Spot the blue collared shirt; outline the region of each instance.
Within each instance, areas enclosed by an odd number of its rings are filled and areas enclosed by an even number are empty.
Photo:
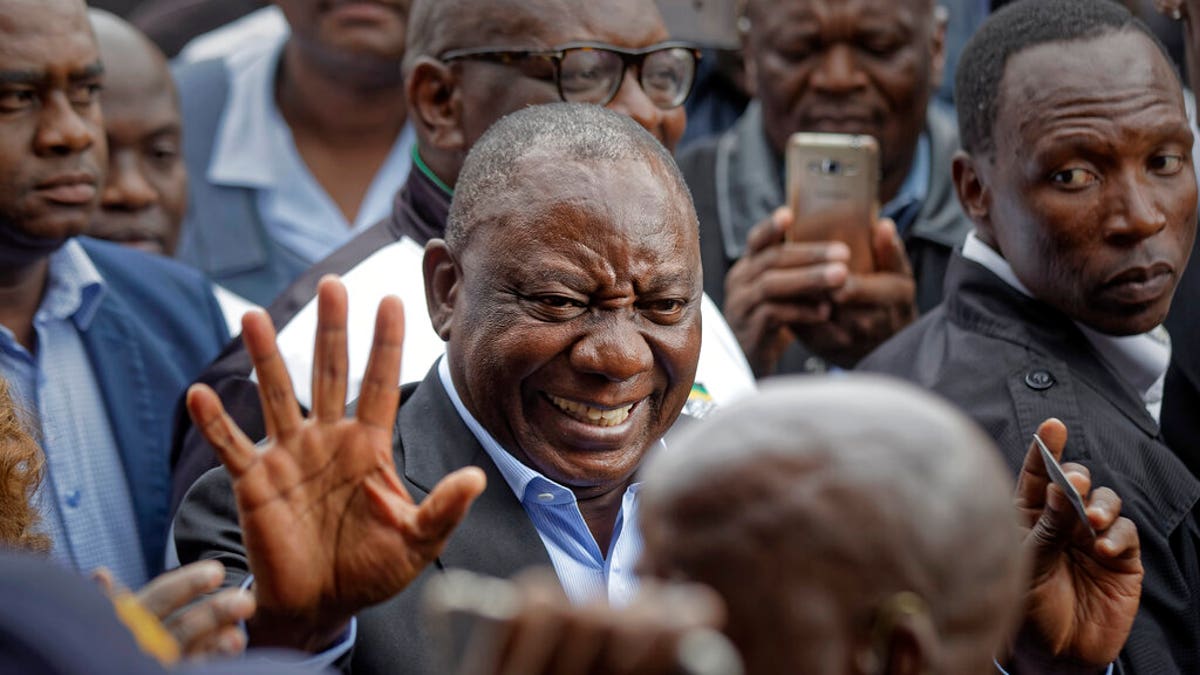
[[[909,171],[896,196],[880,209],[881,216],[893,219],[896,223],[898,232],[904,233],[916,219],[928,193],[930,181],[931,143],[927,134],[922,133],[917,144]]]
[[[353,223],[348,222],[337,205],[312,175],[296,148],[291,131],[276,105],[274,93],[275,78],[286,35],[261,44],[248,45],[225,59],[231,75],[228,100],[216,138],[206,178],[213,184],[254,189],[259,216],[272,240],[312,263],[317,262],[357,234],[391,213],[393,197],[406,180],[411,164],[411,149],[415,142],[415,134],[410,124],[404,127],[364,195]]]
[[[48,284],[33,323],[37,348],[32,353],[17,342],[13,332],[0,325],[0,373],[10,384],[14,401],[28,416],[28,423],[44,449],[47,467],[35,501],[42,516],[41,527],[52,539],[52,558],[83,573],[104,565],[128,588],[140,588],[148,578],[138,534],[132,499],[106,405],[81,337],[88,329],[106,293],[106,284],[82,247],[72,239],[50,257]]]
[[[458,414],[487,453],[524,507],[546,548],[560,582],[571,601],[577,604],[604,598],[614,605],[623,605],[636,594],[637,584],[634,568],[642,549],[642,540],[636,524],[640,483],[631,484],[625,491],[607,555],[599,548],[580,511],[574,494],[567,488],[545,477],[512,456],[485,430],[464,406],[453,384],[445,357],[438,364],[439,377]]]

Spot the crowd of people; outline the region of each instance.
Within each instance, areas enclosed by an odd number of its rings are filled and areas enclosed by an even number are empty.
[[[742,47],[724,52],[665,23],[656,0],[232,0],[112,2],[0,0],[0,589],[0,673],[110,673],[817,674],[1032,673],[1167,675],[1200,673],[1200,285],[1194,90],[1200,85],[1200,0],[744,0],[726,3]],[[826,210],[795,208],[785,158],[794,133],[870,135],[878,149],[878,192]],[[861,213],[865,244],[797,233],[832,232]],[[1183,55],[1164,45],[1160,27],[1182,28]]]

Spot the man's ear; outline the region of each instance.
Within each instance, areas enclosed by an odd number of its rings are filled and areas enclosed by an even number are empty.
[[[434,329],[443,341],[449,341],[452,329],[454,312],[461,285],[461,276],[458,264],[445,242],[440,239],[431,239],[426,246],[423,261],[423,271],[428,312]]]
[[[412,123],[425,133],[420,136],[436,148],[450,151],[463,150],[465,142],[462,127],[462,111],[459,81],[451,65],[423,55],[418,59],[406,80],[405,87]]]
[[[936,632],[928,615],[905,616],[896,623],[887,641],[885,662],[881,671],[882,675],[921,675],[936,671],[937,656],[935,652],[937,645]]]
[[[992,234],[991,213],[992,191],[984,182],[985,177],[980,174],[980,161],[961,150],[955,154],[952,164],[952,178],[960,204],[965,215],[974,223],[978,235],[986,241],[990,242],[994,240]]]
[[[930,37],[931,61],[930,79],[931,83],[931,91],[935,91],[941,86],[945,71],[946,57],[946,38],[949,15],[947,8],[939,4],[934,7],[932,32]]]
[[[939,671],[937,667],[942,659],[937,631],[924,601],[914,594],[906,592],[894,596],[878,609],[869,635],[863,635],[856,640],[854,670],[860,675],[920,675]]]

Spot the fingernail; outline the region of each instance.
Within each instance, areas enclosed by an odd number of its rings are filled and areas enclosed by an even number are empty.
[[[240,635],[236,634],[225,634],[220,640],[220,649],[227,654],[235,654],[240,653],[243,647],[243,641]]]
[[[227,608],[231,613],[240,614],[253,611],[254,605],[254,598],[248,591],[240,591],[232,595],[227,602]]]
[[[828,256],[833,259],[850,260],[851,252],[848,246],[842,242],[834,242],[828,246]]]

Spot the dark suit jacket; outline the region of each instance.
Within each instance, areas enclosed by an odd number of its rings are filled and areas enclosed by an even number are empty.
[[[1176,290],[1171,309],[1165,324],[1172,338],[1172,359],[1166,378],[1161,419],[1163,434],[1168,444],[1195,475],[1200,476],[1200,238]]]
[[[228,339],[226,324],[209,285],[199,274],[170,260],[81,236],[78,240],[109,287],[90,325],[81,337],[100,388],[132,496],[143,553],[151,576],[162,571],[163,553],[169,522],[170,477],[169,460],[170,435],[175,406],[188,384]]]
[[[420,502],[443,476],[468,465],[481,466],[487,475],[487,487],[452,536],[440,557],[408,589],[386,602],[358,614],[358,636],[352,660],[353,674],[435,674],[437,659],[425,627],[421,609],[422,588],[432,575],[451,567],[499,577],[510,577],[526,567],[552,564],[538,533],[502,475],[460,418],[440,382],[435,366],[418,386],[407,385],[396,425],[394,452],[397,471],[415,502]],[[240,583],[248,571],[230,484],[225,469],[214,469],[195,483],[183,501],[175,520],[175,541],[182,563],[211,558],[220,559],[230,571],[229,583]]]
[[[984,268],[955,254],[947,273],[945,303],[888,342],[862,362],[862,369],[897,375],[941,394],[964,409],[995,439],[1014,473],[1019,469],[1036,426],[1047,417],[1059,417],[1070,430],[1064,460],[1082,463],[1090,470],[1094,486],[1109,486],[1124,500],[1122,513],[1138,526],[1146,572],[1140,609],[1119,663],[1126,674],[1161,675],[1200,673],[1200,483],[1164,443],[1159,428],[1131,387],[1108,371],[1074,323],[1049,307],[1022,295]]]

